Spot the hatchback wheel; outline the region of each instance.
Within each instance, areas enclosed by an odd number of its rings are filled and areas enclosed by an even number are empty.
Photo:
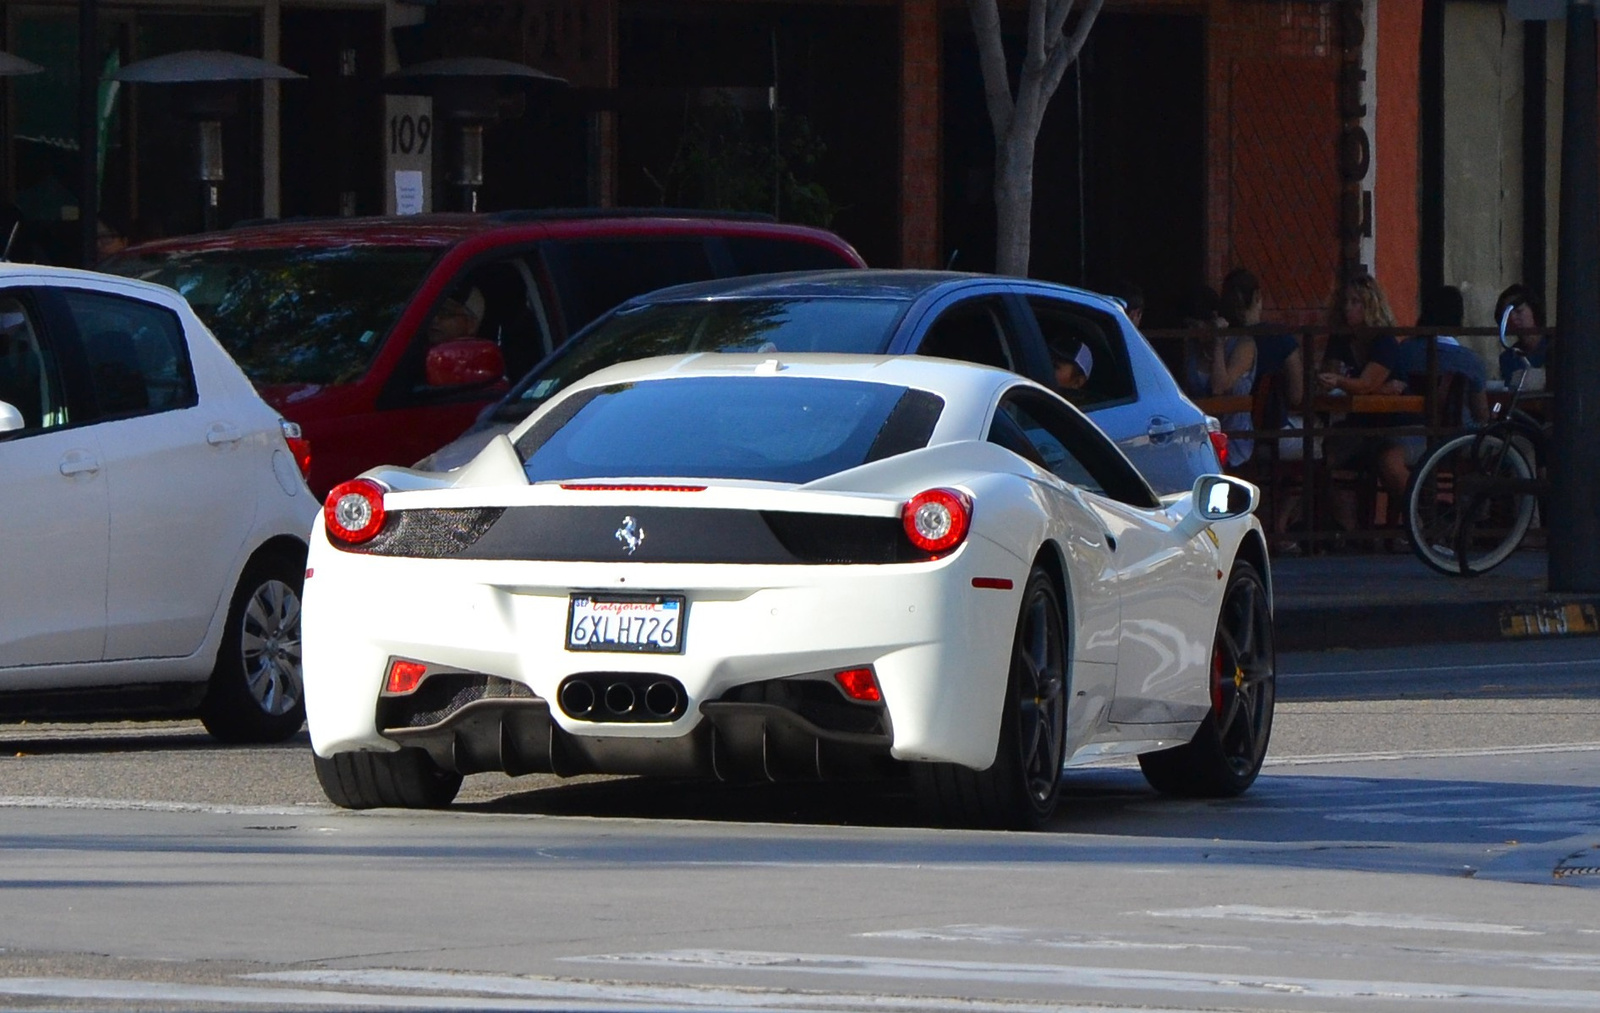
[[[301,646],[301,599],[304,569],[303,562],[288,555],[270,555],[249,563],[232,597],[215,666],[201,708],[201,718],[208,731],[220,741],[235,743],[281,742],[299,730],[305,719]]]

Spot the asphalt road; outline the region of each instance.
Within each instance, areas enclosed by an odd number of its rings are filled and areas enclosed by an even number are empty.
[[[195,724],[0,727],[0,1009],[265,1008],[725,1009],[1003,1011],[1098,1009],[1245,1010],[1600,1010],[1600,741],[1600,640],[1485,649],[1286,656],[1270,764],[1255,788],[1237,801],[1187,802],[1156,797],[1127,763],[1074,770],[1052,830],[1030,835],[924,829],[901,785],[727,787],[624,779],[470,778],[458,805],[446,813],[342,813],[322,803],[302,741],[265,749],[215,749]]]

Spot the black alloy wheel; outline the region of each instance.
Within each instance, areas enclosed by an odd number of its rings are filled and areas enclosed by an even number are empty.
[[[916,764],[913,768],[914,781],[922,807],[938,822],[987,828],[1041,830],[1053,817],[1059,798],[1065,746],[1068,673],[1066,626],[1058,592],[1049,573],[1036,566],[1025,587],[1011,658],[995,761],[989,768],[979,771],[949,763]]]
[[[1253,565],[1242,560],[1235,562],[1221,606],[1210,666],[1211,708],[1192,740],[1181,747],[1140,755],[1139,762],[1148,783],[1158,791],[1176,796],[1222,798],[1239,795],[1250,787],[1258,775],[1267,750],[1275,702],[1275,657],[1271,609],[1264,581]]]

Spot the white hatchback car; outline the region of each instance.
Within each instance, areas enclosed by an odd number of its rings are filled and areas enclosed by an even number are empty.
[[[89,272],[0,264],[0,604],[0,718],[160,716],[198,712],[211,733],[224,741],[274,741],[294,734],[303,722],[299,618],[307,534],[318,509],[303,480],[311,451],[296,429],[265,404],[181,296],[166,288]]]

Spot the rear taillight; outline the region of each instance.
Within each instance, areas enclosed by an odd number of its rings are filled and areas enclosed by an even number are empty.
[[[972,509],[971,499],[965,494],[955,490],[940,488],[925,491],[912,498],[903,508],[902,515],[903,526],[909,539],[917,548],[930,553],[944,553],[960,545],[968,532]]]
[[[303,479],[308,479],[311,465],[311,442],[303,436],[300,426],[296,423],[280,418],[280,425],[286,443]]]
[[[1212,445],[1215,451],[1220,466],[1226,468],[1229,462],[1229,455],[1228,436],[1221,432],[1213,432],[1208,434]]]
[[[1208,415],[1206,419],[1208,435],[1218,461],[1219,468],[1225,468],[1229,462],[1228,436],[1221,429],[1221,423],[1214,417]]]
[[[375,537],[383,526],[385,518],[384,498],[385,488],[377,482],[367,479],[357,479],[342,483],[333,488],[326,499],[323,512],[326,530],[331,537],[349,544],[361,544]]]

